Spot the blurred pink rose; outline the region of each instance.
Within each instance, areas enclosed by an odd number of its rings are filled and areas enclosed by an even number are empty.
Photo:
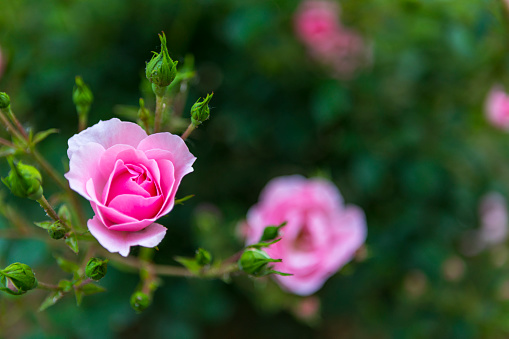
[[[328,41],[334,37],[340,26],[338,18],[339,8],[336,3],[329,1],[316,1],[315,0],[302,2],[295,15],[295,29],[300,39],[304,42],[311,45],[317,45],[318,48],[324,44],[328,44]]]
[[[349,77],[359,68],[368,62],[371,54],[362,37],[356,32],[350,29],[343,27],[339,20],[339,8],[336,3],[329,1],[308,0],[301,3],[296,12],[294,18],[295,30],[298,37],[307,47],[311,56],[325,65],[331,68],[337,77]]]
[[[279,224],[286,221],[287,225],[282,228],[282,240],[266,249],[267,253],[273,258],[283,259],[282,263],[274,263],[275,270],[293,274],[293,276],[274,276],[278,283],[287,290],[299,295],[309,295],[320,289],[326,280],[350,260],[366,238],[366,224],[364,214],[358,207],[349,205],[345,206],[338,190],[332,183],[323,179],[307,179],[298,175],[277,178],[269,182],[261,194],[259,203],[250,209],[247,216],[248,229],[247,244],[256,243],[260,238],[266,226]]]
[[[509,97],[505,92],[502,86],[498,85],[494,85],[488,94],[486,101],[485,107],[485,111],[488,121],[494,126],[501,129],[509,130]]]
[[[175,195],[183,176],[193,171],[192,165],[196,159],[189,151],[183,140],[178,136],[167,133],[156,133],[148,136],[139,125],[129,122],[123,122],[118,119],[113,119],[106,121],[102,121],[70,138],[68,151],[70,171],[64,176],[68,179],[71,188],[90,201],[92,207],[96,215],[87,224],[92,235],[110,252],[117,252],[127,257],[131,246],[153,247],[159,244],[166,232],[166,228],[154,222],[159,218],[171,211],[174,205]]]
[[[482,197],[479,207],[479,212],[481,220],[480,239],[487,246],[504,242],[506,240],[508,232],[508,220],[507,203],[504,197],[500,194],[496,192],[491,192]]]

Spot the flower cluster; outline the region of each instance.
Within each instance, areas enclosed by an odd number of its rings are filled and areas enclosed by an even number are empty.
[[[338,77],[347,78],[351,76],[356,70],[367,62],[369,56],[369,52],[363,39],[358,33],[343,26],[338,18],[339,8],[337,4],[331,1],[317,0],[308,0],[301,3],[294,16],[295,30],[298,37],[307,47],[312,57],[332,69]]]

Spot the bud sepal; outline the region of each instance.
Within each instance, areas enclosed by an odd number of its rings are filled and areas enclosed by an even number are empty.
[[[8,293],[12,295],[20,295],[25,293],[28,291],[36,288],[38,284],[37,280],[32,270],[28,265],[20,263],[14,263],[5,268],[4,270],[0,270],[0,290]]]
[[[209,119],[210,115],[210,109],[208,105],[213,96],[213,93],[206,95],[206,97],[202,100],[198,99],[191,109],[191,121],[193,125],[197,126],[208,119]]]
[[[42,181],[42,177],[39,171],[33,166],[23,164],[21,161],[15,164],[12,158],[8,156],[7,160],[11,168],[11,170],[6,178],[2,178],[2,182],[9,188],[14,195],[24,198],[28,198],[34,200],[40,200],[43,194]]]
[[[101,279],[106,275],[107,271],[107,264],[110,260],[102,260],[98,258],[91,258],[88,262],[86,266],[85,272],[86,276],[96,281],[100,280]]]

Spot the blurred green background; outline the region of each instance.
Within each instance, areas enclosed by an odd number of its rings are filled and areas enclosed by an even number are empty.
[[[466,233],[479,227],[478,203],[481,196],[492,189],[506,196],[509,192],[509,135],[488,125],[482,109],[486,94],[494,83],[509,84],[509,15],[501,0],[341,0],[342,23],[359,32],[372,47],[373,63],[348,80],[336,80],[324,67],[308,56],[306,49],[295,36],[292,16],[298,5],[298,0],[107,0],[0,0],[0,47],[7,58],[6,70],[0,79],[0,91],[9,92],[14,110],[27,126],[39,130],[55,127],[62,131],[44,141],[39,148],[61,172],[65,172],[67,139],[75,133],[78,119],[71,98],[75,75],[81,75],[95,93],[89,124],[113,117],[115,105],[138,105],[145,64],[159,47],[157,32],[166,32],[171,57],[182,62],[187,52],[194,55],[199,78],[191,86],[187,108],[199,97],[214,90],[211,118],[191,136],[189,148],[198,157],[194,172],[184,179],[178,195],[196,194],[185,206],[177,206],[162,222],[170,228],[155,261],[174,264],[173,256],[191,256],[199,245],[211,251],[216,257],[225,258],[241,248],[243,242],[235,236],[235,228],[271,177],[293,174],[326,175],[339,187],[346,201],[363,207],[368,221],[367,259],[353,262],[329,280],[317,294],[321,302],[321,318],[303,322],[293,311],[302,299],[283,293],[273,282],[237,277],[230,283],[167,277],[155,296],[154,304],[140,316],[130,309],[128,298],[138,284],[138,276],[111,268],[100,284],[109,289],[106,293],[88,297],[79,309],[70,295],[42,314],[35,311],[46,294],[39,290],[18,298],[0,295],[0,337],[11,338],[377,338],[505,338],[509,336],[509,250],[504,243],[474,256],[465,256],[461,245]],[[54,266],[49,245],[38,240],[0,240],[0,267],[17,260],[31,265],[44,280],[55,281],[64,275]],[[37,220],[43,217],[37,206],[6,194],[5,200]],[[57,192],[48,181],[48,192]],[[9,227],[3,219],[0,228]]]

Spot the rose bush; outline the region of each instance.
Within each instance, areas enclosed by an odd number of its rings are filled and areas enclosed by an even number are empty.
[[[110,252],[117,252],[127,257],[131,246],[140,245],[146,247],[153,247],[159,244],[166,232],[166,228],[154,222],[160,217],[168,213],[173,207],[176,192],[183,176],[193,171],[192,165],[196,159],[189,151],[185,143],[180,137],[166,132],[149,135],[137,124],[113,119],[106,121],[102,121],[69,139],[68,155],[70,160],[69,172],[64,175],[68,180],[71,188],[91,202],[95,215],[87,224],[92,235]]]
[[[276,178],[269,182],[261,194],[259,203],[250,209],[247,216],[247,244],[252,244],[258,242],[266,226],[288,222],[281,230],[282,240],[266,249],[271,258],[281,258],[282,262],[273,264],[275,270],[293,274],[293,276],[273,276],[284,289],[299,295],[309,295],[321,288],[325,281],[352,258],[355,252],[364,242],[367,230],[363,211],[358,207],[349,205],[345,206],[338,190],[332,183],[323,179],[308,179],[296,175]]]

